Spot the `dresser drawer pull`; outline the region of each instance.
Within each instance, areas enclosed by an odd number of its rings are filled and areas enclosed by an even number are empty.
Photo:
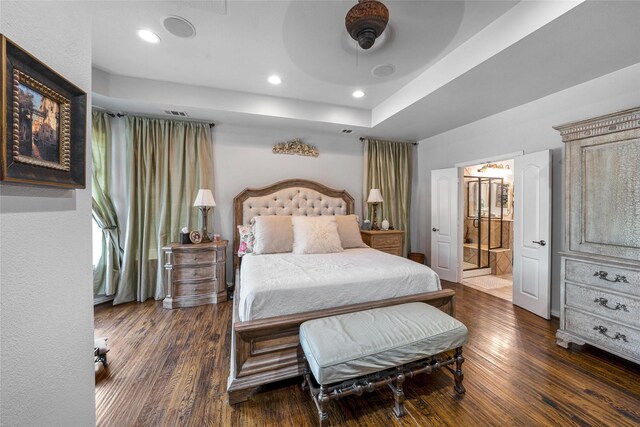
[[[595,299],[594,302],[599,303],[599,305],[611,310],[622,310],[626,312],[628,312],[628,310],[625,304],[616,303],[616,307],[609,307],[608,304],[608,299],[600,297]]]
[[[626,278],[626,276],[622,276],[616,274],[615,279],[609,279],[608,276],[608,272],[604,271],[596,271],[593,276],[598,276],[600,279],[605,280],[611,282],[620,282],[629,283]]]
[[[598,326],[594,326],[593,330],[596,330],[601,334],[607,337],[608,338],[615,340],[621,340],[625,342],[629,342],[624,334],[616,333],[613,337],[607,334],[608,329],[605,327],[600,325]]]

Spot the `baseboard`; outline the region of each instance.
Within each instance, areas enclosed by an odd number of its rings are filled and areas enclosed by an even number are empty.
[[[94,300],[94,306],[97,305],[114,300],[114,296],[101,296],[99,297],[95,297]]]

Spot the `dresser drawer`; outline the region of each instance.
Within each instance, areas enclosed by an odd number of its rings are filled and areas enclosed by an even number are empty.
[[[640,299],[636,299],[632,297],[620,296],[596,289],[584,287],[567,283],[565,287],[565,296],[566,306],[577,308],[587,311],[594,314],[627,324],[640,327]]]
[[[397,234],[395,235],[379,235],[373,236],[372,240],[372,244],[375,248],[380,249],[387,247],[395,247],[402,246],[402,235]]]
[[[211,263],[215,263],[217,260],[217,251],[196,251],[182,252],[174,251],[173,254],[174,261],[174,265],[192,264]]]
[[[402,249],[401,247],[389,248],[378,247],[377,250],[393,255],[400,256],[402,256]]]
[[[196,296],[200,295],[209,294],[215,292],[217,284],[215,280],[208,280],[203,282],[195,283],[182,283],[174,287],[174,293],[173,297],[188,296]]]
[[[636,359],[640,354],[640,331],[611,321],[592,316],[567,308],[565,311],[565,329],[578,335],[582,336],[586,340],[596,345],[604,348],[608,348],[616,352],[634,356]]]
[[[195,280],[208,279],[217,280],[217,270],[216,265],[204,265],[196,267],[192,266],[187,267],[177,266],[173,268],[172,276],[174,281],[184,281]]]
[[[610,265],[593,263],[588,263],[570,259],[566,259],[565,270],[565,279],[569,281],[598,287],[632,295],[640,296],[640,271],[622,268]]]

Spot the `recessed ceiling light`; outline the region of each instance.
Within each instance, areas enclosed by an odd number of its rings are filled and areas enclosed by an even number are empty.
[[[354,98],[360,98],[365,96],[365,94],[364,92],[360,90],[357,90],[353,92],[352,95]]]
[[[282,79],[278,76],[277,75],[273,75],[269,77],[268,78],[268,82],[273,85],[278,85],[282,83]]]
[[[140,29],[137,33],[140,38],[146,42],[155,44],[160,42],[160,38],[156,34],[149,30],[145,29]]]

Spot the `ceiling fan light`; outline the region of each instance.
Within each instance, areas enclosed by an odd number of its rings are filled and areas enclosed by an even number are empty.
[[[353,39],[357,41],[362,49],[368,49],[372,47],[376,39],[382,34],[385,29],[389,19],[389,13],[387,7],[382,3],[377,0],[358,0],[358,4],[352,7],[347,14],[345,18],[345,25],[348,32]]]

